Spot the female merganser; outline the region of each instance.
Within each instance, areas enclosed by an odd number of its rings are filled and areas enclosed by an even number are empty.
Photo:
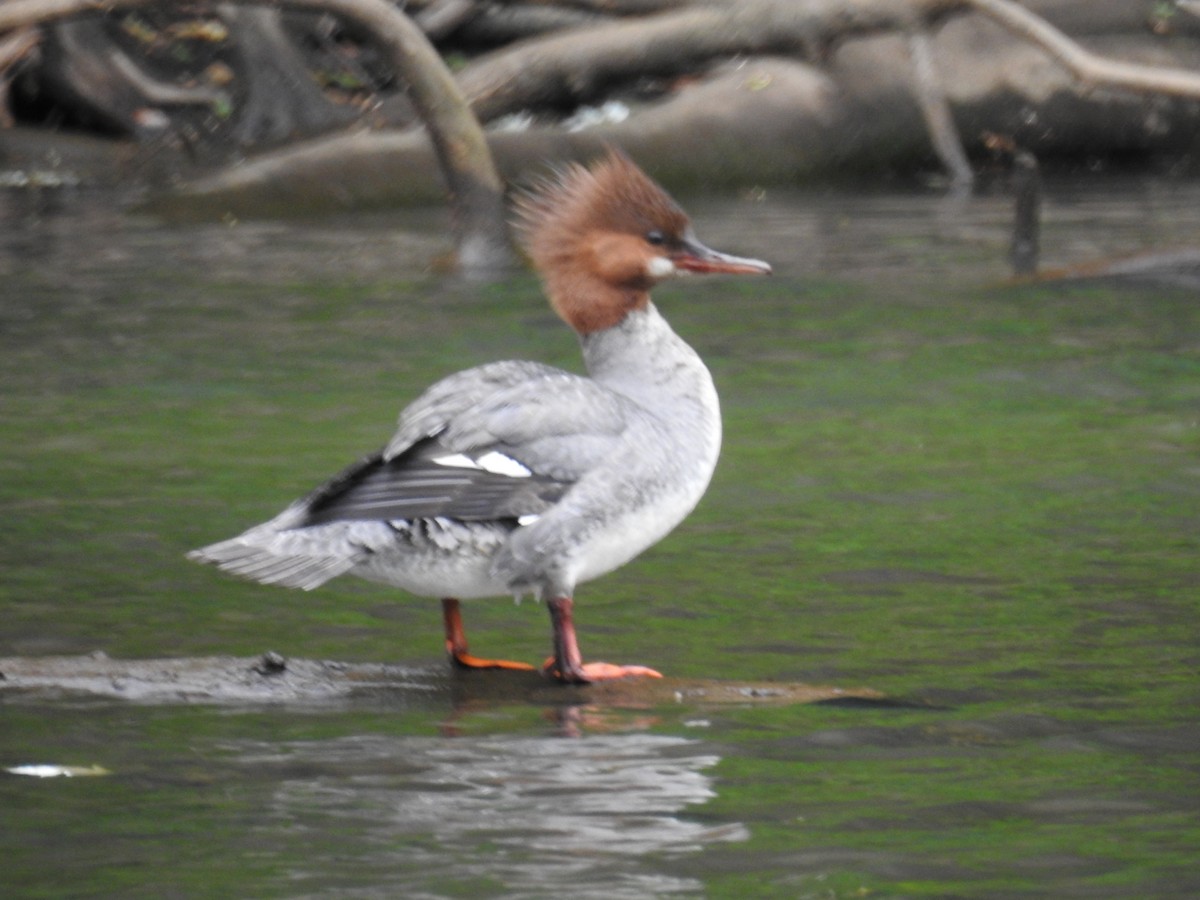
[[[454,374],[432,386],[400,414],[398,431],[383,450],[359,462],[274,518],[234,538],[189,553],[189,557],[265,583],[312,589],[345,572],[399,587],[416,595],[442,598],[447,651],[455,663],[469,667],[534,668],[468,655],[458,600],[530,592],[547,603],[553,626],[554,656],[544,667],[554,678],[571,683],[658,673],[644,667],[582,662],[572,618],[574,587],[620,567],[665,536],[693,509],[707,488],[717,460],[722,435],[718,401],[710,374],[697,354],[674,333],[650,301],[649,288],[664,278],[683,273],[769,274],[769,264],[715,252],[697,241],[683,210],[626,156],[615,150],[589,168],[572,164],[519,200],[517,225],[553,308],[580,336],[587,377],[529,361],[496,362]]]

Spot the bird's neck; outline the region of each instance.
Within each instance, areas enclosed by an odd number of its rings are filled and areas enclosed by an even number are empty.
[[[673,397],[697,397],[711,392],[711,377],[697,353],[674,332],[651,302],[631,312],[611,328],[583,335],[581,341],[584,361],[590,376],[610,389],[642,402],[658,397],[668,400]]]

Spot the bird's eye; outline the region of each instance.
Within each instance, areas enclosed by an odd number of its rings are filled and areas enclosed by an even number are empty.
[[[657,246],[663,245],[665,242],[665,237],[662,231],[656,230],[651,230],[645,235],[645,239],[649,244]]]

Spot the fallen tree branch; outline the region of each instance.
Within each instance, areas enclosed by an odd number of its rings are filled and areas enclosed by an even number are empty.
[[[738,3],[700,4],[644,18],[619,19],[580,31],[555,32],[543,38],[520,43],[478,59],[459,74],[460,85],[480,120],[486,122],[507,114],[541,106],[562,107],[590,102],[609,85],[638,76],[670,76],[693,73],[713,61],[741,54],[779,53],[812,57],[815,50],[849,38],[886,31],[914,31],[950,14],[973,10],[992,19],[1017,36],[1045,49],[1086,84],[1125,88],[1141,92],[1200,97],[1200,76],[1180,69],[1164,69],[1105,59],[1088,51],[1042,19],[1010,0],[814,0],[801,4],[789,0],[746,0]]]
[[[587,102],[607,84],[640,75],[668,76],[693,72],[711,61],[741,54],[777,53],[811,55],[812,49],[857,35],[889,30],[905,30],[963,7],[964,0],[812,0],[801,5],[792,0],[747,0],[727,5],[690,7],[641,19],[618,20],[579,32],[554,33],[540,40],[526,42],[479,59],[460,73],[460,85],[482,122],[538,105],[560,105]]]
[[[1044,49],[1087,86],[1117,88],[1139,93],[1162,94],[1200,99],[1200,75],[1187,70],[1155,67],[1107,59],[1089,51],[1038,16],[1009,0],[965,0],[966,4],[996,21],[1014,34]]]

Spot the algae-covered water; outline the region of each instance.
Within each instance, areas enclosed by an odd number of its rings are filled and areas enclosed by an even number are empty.
[[[0,894],[14,898],[855,897],[1197,897],[1200,838],[1200,296],[1150,281],[1005,284],[1009,201],[994,193],[955,203],[930,192],[768,193],[735,198],[684,198],[709,244],[775,263],[772,279],[676,282],[655,293],[659,307],[710,363],[724,404],[726,446],[711,492],[682,528],[632,565],[579,591],[577,619],[586,656],[654,665],[676,679],[870,686],[897,702],[817,705],[606,701],[588,690],[530,691],[503,676],[446,672],[437,605],[350,580],[308,594],[246,584],[184,560],[183,552],[261,520],[388,437],[397,409],[436,377],[496,358],[532,358],[576,369],[578,352],[527,274],[476,285],[438,274],[430,262],[447,247],[442,211],[288,224],[239,223],[171,228],[116,212],[106,198],[64,193],[0,194],[0,658],[105,653],[114,658],[253,656],[271,648],[291,658],[396,664],[415,672],[412,686],[304,703],[143,703],[60,691],[0,691],[0,769],[36,764],[102,768],[103,776],[42,778],[0,773]],[[1200,183],[1098,179],[1051,184],[1043,239],[1047,265],[1200,244]],[[473,650],[535,661],[549,651],[545,610],[500,599],[466,608]]]

